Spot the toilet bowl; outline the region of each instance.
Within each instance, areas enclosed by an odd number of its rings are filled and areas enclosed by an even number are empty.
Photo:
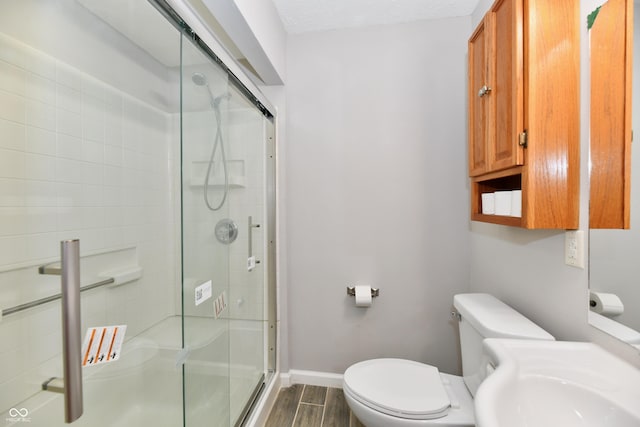
[[[345,398],[354,415],[367,427],[397,427],[430,426],[451,427],[474,426],[473,400],[461,377],[442,373],[432,366],[413,361],[401,359],[373,359],[354,364],[346,370],[343,379],[343,390]]]
[[[473,397],[482,380],[493,371],[482,356],[482,341],[486,338],[500,338],[540,340],[555,340],[552,336],[516,311],[491,295],[485,294],[460,294],[454,296],[454,306],[458,312],[463,377],[440,373],[436,367],[410,360],[390,358],[365,360],[349,367],[343,375],[343,392],[348,405],[356,417],[367,427],[413,427],[422,426],[471,427],[475,425]]]

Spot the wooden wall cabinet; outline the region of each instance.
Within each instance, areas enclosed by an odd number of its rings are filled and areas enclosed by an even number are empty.
[[[632,128],[631,121],[632,95],[631,90],[632,80],[633,0],[609,0],[602,5],[593,22],[590,32],[590,75],[591,79],[590,108],[590,228],[630,229],[631,150]]]
[[[574,229],[578,227],[579,200],[579,69],[580,65],[579,0],[496,0],[469,40],[469,172],[471,179],[471,220],[481,221],[527,228]],[[481,193],[515,189],[522,190],[522,217],[482,215]]]

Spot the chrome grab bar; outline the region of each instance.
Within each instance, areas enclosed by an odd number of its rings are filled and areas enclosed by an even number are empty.
[[[41,274],[48,274],[61,275],[61,291],[63,354],[64,399],[65,415],[65,422],[70,423],[76,420],[83,414],[82,368],[81,361],[81,321],[80,298],[80,262],[79,239],[61,241],[61,268],[52,267],[40,269]]]
[[[57,300],[62,298],[62,294],[60,293],[47,297],[46,297],[2,310],[2,317],[35,307],[43,304]],[[116,282],[114,278],[106,278],[106,279],[80,288],[80,292],[82,292]],[[60,267],[47,265],[45,266],[40,266],[39,269],[40,274],[44,274],[61,275],[61,273],[55,271],[61,271]]]

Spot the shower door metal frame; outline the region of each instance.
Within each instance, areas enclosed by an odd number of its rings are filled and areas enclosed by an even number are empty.
[[[273,107],[264,104],[223,61],[207,44],[191,27],[172,7],[168,1],[164,0],[146,0],[153,6],[172,24],[188,38],[208,57],[215,63],[221,67],[228,76],[229,82],[243,94],[268,120],[273,121],[275,116],[272,112]]]
[[[266,195],[267,247],[267,297],[268,301],[267,316],[268,337],[267,348],[268,353],[267,362],[267,367],[268,373],[275,373],[277,366],[277,266],[277,211],[276,207],[277,199],[276,125],[275,120],[266,122]]]

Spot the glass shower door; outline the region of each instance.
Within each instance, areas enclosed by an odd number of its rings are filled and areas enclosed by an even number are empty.
[[[202,51],[148,1],[80,0],[0,0],[0,311],[0,426],[21,423],[50,427],[64,425],[62,395],[41,385],[52,377],[63,377],[60,300],[49,299],[60,292],[60,277],[37,273],[40,266],[54,266],[60,260],[60,241],[80,239],[80,285],[87,287],[81,294],[82,338],[96,330],[95,343],[108,336],[105,327],[126,329],[121,354],[83,352],[84,414],[74,425],[85,426],[229,426],[240,421],[267,371],[266,340],[267,335],[266,306],[274,307],[264,294],[268,267],[267,236],[274,229],[266,222],[265,161],[270,122],[220,64]]]
[[[96,351],[82,351],[84,413],[73,425],[94,427],[148,425],[174,427],[182,423],[182,378],[174,363],[181,346],[180,328],[171,328],[171,320],[177,317],[178,273],[176,199],[174,152],[178,143],[180,34],[150,3],[97,0],[1,0],[0,5],[0,310],[0,425],[65,426],[62,394],[55,391],[56,380],[46,391],[41,388],[52,377],[63,378],[60,300],[51,298],[61,292],[60,277],[39,273],[39,265],[54,271],[60,258],[60,241],[80,239],[81,336],[96,345]],[[121,351],[107,337],[123,335]]]
[[[230,149],[233,158],[238,159],[238,188],[230,196],[230,215],[239,219],[241,235],[238,244],[231,250],[229,330],[230,360],[230,399],[232,420],[241,420],[250,408],[254,395],[259,391],[265,380],[266,352],[267,343],[266,336],[267,327],[266,320],[266,273],[268,265],[265,242],[267,233],[265,180],[266,146],[265,127],[268,122],[257,108],[242,97],[240,91],[235,91],[239,100],[233,104],[229,125],[230,131],[229,135]]]
[[[265,175],[266,153],[266,125],[270,124],[238,85],[231,81],[225,70],[186,39],[183,43],[182,92],[182,175],[183,279],[184,377],[185,419],[187,426],[231,426],[241,422],[257,393],[263,385],[266,371],[266,338],[267,334],[265,289],[267,265],[266,237],[267,233]]]
[[[181,126],[182,192],[182,302],[184,401],[185,425],[228,426],[230,422],[229,405],[229,322],[228,318],[229,294],[229,267],[230,249],[235,243],[238,231],[236,223],[229,213],[229,202],[231,183],[228,137],[229,87],[227,75],[185,37],[182,44],[182,122]]]

